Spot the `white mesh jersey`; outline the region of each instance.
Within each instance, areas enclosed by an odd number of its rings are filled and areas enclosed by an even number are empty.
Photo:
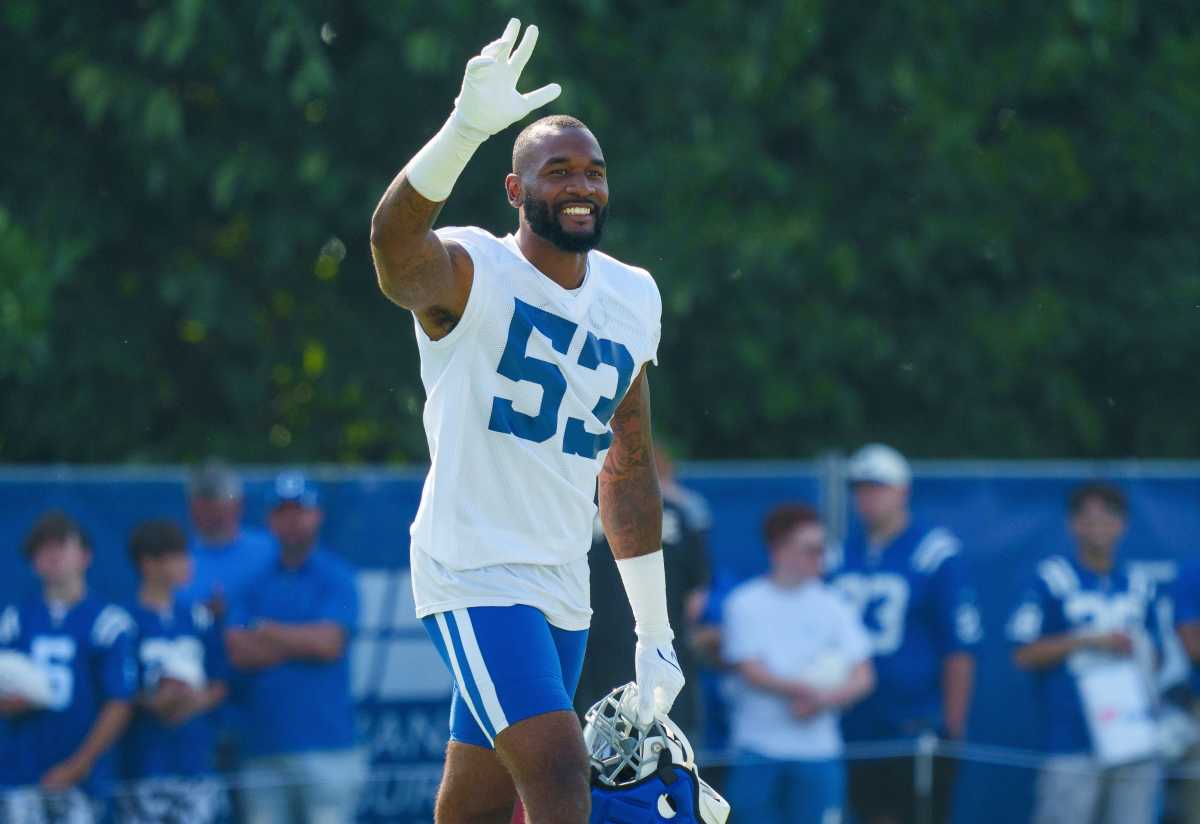
[[[611,441],[610,418],[644,363],[655,362],[660,333],[661,299],[651,275],[594,250],[588,254],[588,271],[579,290],[566,291],[525,260],[512,234],[500,239],[478,228],[437,229],[438,237],[460,243],[472,257],[475,277],[460,323],[445,337],[434,342],[415,321],[426,400],[423,418],[432,462],[411,532],[413,547],[434,561],[442,574],[505,565],[576,566],[585,560],[591,542],[596,480]],[[414,562],[414,583],[420,612],[423,599]]]

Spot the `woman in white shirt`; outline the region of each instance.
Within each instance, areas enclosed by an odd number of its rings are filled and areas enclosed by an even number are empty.
[[[821,578],[826,536],[817,513],[805,504],[788,504],[771,511],[764,523],[764,538],[769,550],[770,572],[744,583],[731,592],[724,606],[723,656],[736,676],[730,700],[731,740],[739,755],[730,776],[727,795],[740,820],[766,824],[836,824],[842,820],[845,790],[845,772],[837,717],[842,709],[864,698],[874,687],[874,672],[870,662],[870,640],[856,613]]]

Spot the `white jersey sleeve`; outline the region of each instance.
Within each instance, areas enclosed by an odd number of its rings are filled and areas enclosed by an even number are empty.
[[[661,298],[649,274],[595,251],[588,254],[588,271],[579,290],[563,289],[526,261],[512,235],[501,239],[477,228],[439,228],[438,237],[460,243],[473,258],[474,276],[468,303],[457,326],[445,337],[433,342],[416,323],[422,378],[427,397],[423,418],[432,461],[412,531],[413,545],[450,569],[471,569],[502,564],[563,565],[585,557],[591,541],[596,481],[612,438],[609,420],[642,366],[656,360],[660,333]]]

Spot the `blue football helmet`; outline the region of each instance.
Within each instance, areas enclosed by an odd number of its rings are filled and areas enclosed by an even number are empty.
[[[725,824],[730,812],[730,805],[700,778],[691,744],[679,728],[663,714],[646,730],[637,725],[637,688],[633,682],[615,689],[589,709],[585,716],[584,737],[590,755],[592,779],[592,809],[590,824]]]

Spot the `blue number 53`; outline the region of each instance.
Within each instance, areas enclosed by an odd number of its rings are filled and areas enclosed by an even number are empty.
[[[559,410],[567,388],[566,378],[557,364],[527,355],[528,341],[534,329],[543,335],[557,352],[565,355],[579,325],[515,298],[515,308],[505,348],[497,368],[499,374],[516,382],[526,381],[541,385],[543,392],[540,408],[535,416],[515,411],[511,398],[493,397],[489,428],[493,431],[540,443],[556,435]],[[591,412],[607,429],[598,435],[587,431],[583,420],[569,416],[566,422],[562,446],[564,453],[593,458],[611,444],[612,434],[607,425],[629,386],[635,364],[627,348],[620,343],[599,338],[589,332],[577,361],[582,368],[596,370],[602,364],[614,367],[618,377],[616,389],[612,397],[601,397]]]

